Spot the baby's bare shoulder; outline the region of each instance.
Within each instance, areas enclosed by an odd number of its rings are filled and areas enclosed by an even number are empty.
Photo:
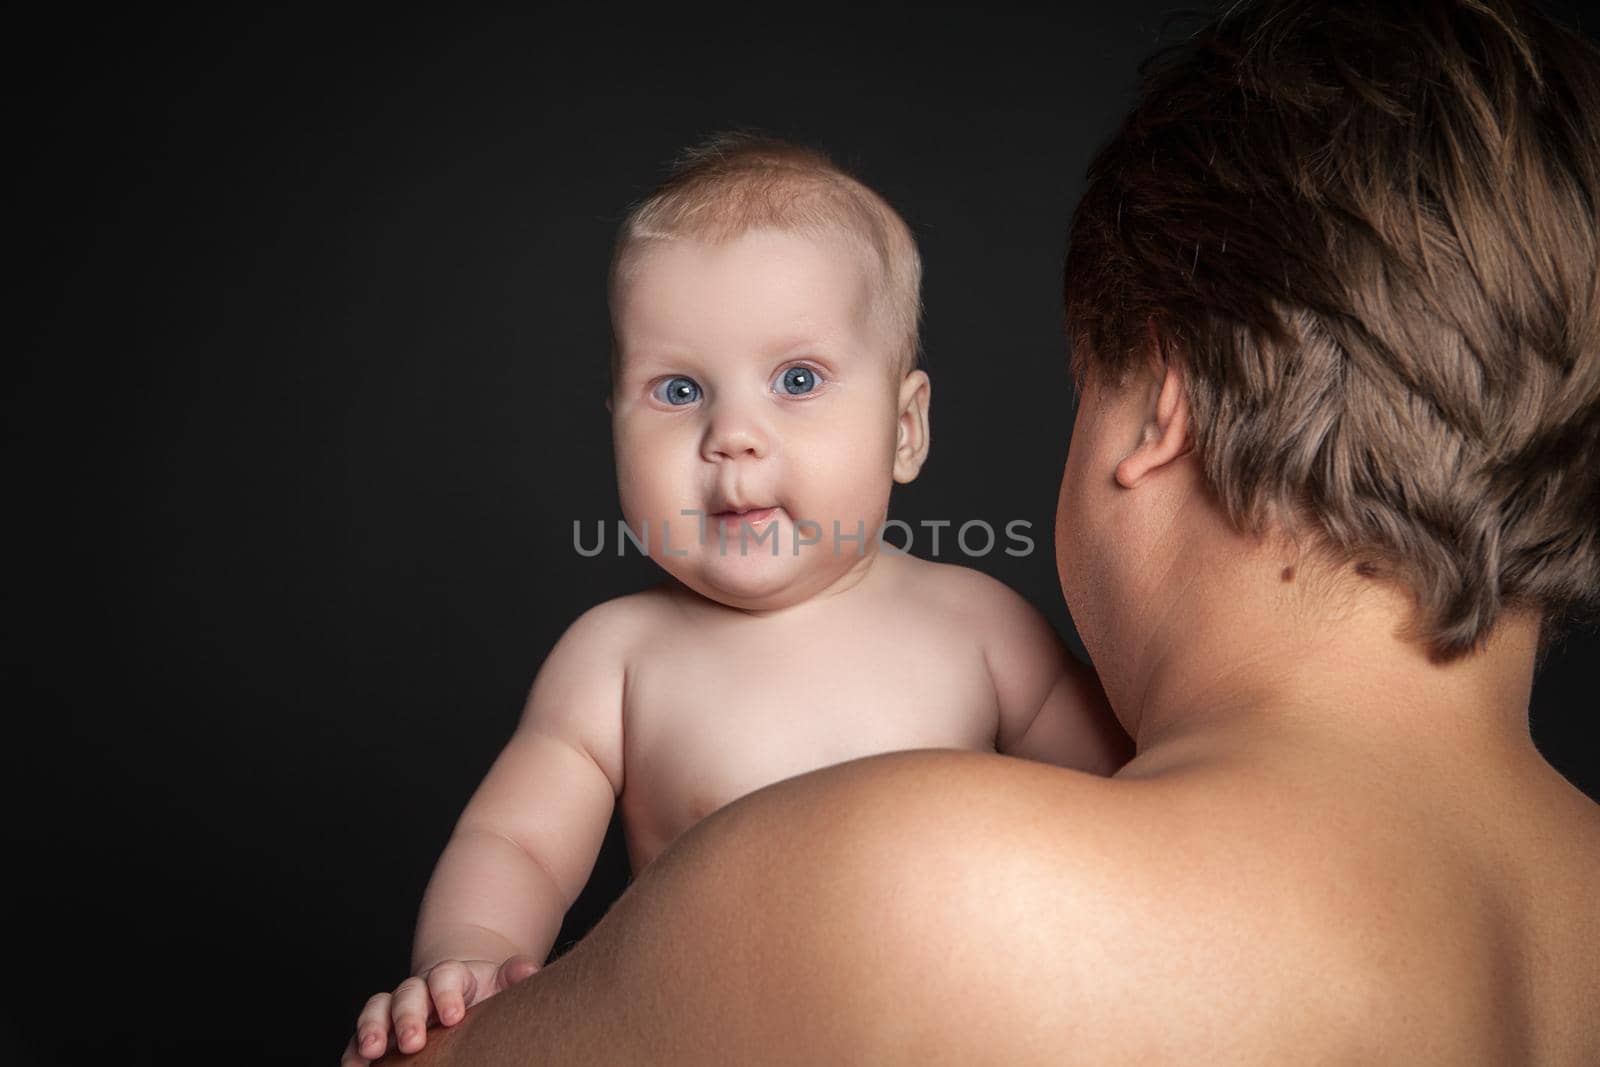
[[[665,590],[660,587],[603,602],[587,610],[571,623],[543,661],[534,680],[518,728],[519,739],[557,739],[578,750],[588,753],[620,792],[622,780],[622,707],[629,661],[664,624],[664,617],[672,610]]]
[[[614,656],[620,662],[630,650],[666,625],[676,610],[666,586],[662,585],[608,600],[587,609],[570,624],[558,643],[557,650],[584,655]]]
[[[967,566],[932,561],[910,556],[899,557],[908,588],[913,589],[924,605],[952,609],[964,614],[985,614],[1001,617],[1020,614],[1037,615],[1036,611],[1028,601],[1005,583],[983,572]]]
[[[1056,630],[1035,605],[1004,582],[972,568],[905,557],[911,562],[905,587],[914,591],[906,602],[923,617],[940,619],[968,634],[983,648],[991,668],[1022,680],[1022,686],[1034,699],[1033,709],[1043,694],[1032,694],[1032,675],[1045,670],[1045,691],[1059,670],[1065,654]]]

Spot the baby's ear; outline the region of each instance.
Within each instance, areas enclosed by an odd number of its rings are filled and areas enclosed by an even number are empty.
[[[930,444],[930,403],[931,385],[928,375],[918,368],[907,374],[900,386],[898,401],[897,440],[894,456],[893,477],[896,482],[903,484],[913,481],[917,476],[926,458]]]
[[[607,393],[604,398],[604,405],[608,413],[613,413],[613,405],[611,393]]]

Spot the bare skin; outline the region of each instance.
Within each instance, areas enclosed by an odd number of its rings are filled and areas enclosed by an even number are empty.
[[[426,1045],[430,1023],[455,1024],[471,1006],[536,973],[592,869],[615,806],[619,806],[633,870],[642,872],[669,843],[705,816],[755,789],[827,765],[896,750],[942,748],[1014,754],[1103,775],[1123,765],[1131,749],[1091,671],[1071,658],[1047,621],[1020,596],[978,571],[895,554],[872,536],[835,542],[831,532],[876,531],[884,520],[891,484],[915,478],[928,449],[928,379],[920,369],[896,375],[857,254],[833,243],[762,230],[714,247],[684,241],[649,254],[631,282],[621,318],[622,366],[612,404],[623,511],[672,579],[661,587],[600,605],[575,622],[543,664],[517,731],[463,812],[425,893],[415,940],[412,978],[368,1000],[341,1062],[358,1067],[393,1046],[410,1053]],[[809,376],[797,395],[773,387],[795,368]],[[687,510],[711,516],[703,543]],[[732,507],[761,518],[715,521]],[[675,385],[691,400],[670,405],[665,387]],[[820,523],[823,536],[798,529],[802,517]],[[740,534],[767,538],[740,552]]]
[[[489,1002],[411,1061],[420,1065],[623,1062],[1086,1063],[1124,1062],[1595,1063],[1600,1053],[1593,1006],[1599,986],[1600,809],[1557,775],[1535,752],[1525,724],[1537,634],[1533,619],[1509,615],[1477,654],[1440,666],[1397,633],[1409,616],[1405,595],[1236,534],[1206,495],[1189,442],[1189,416],[1177,372],[1156,370],[1115,391],[1084,394],[1063,486],[1056,543],[1066,592],[1116,712],[1135,737],[1140,754],[1111,780],[993,755],[921,751],[855,761],[765,788],[707,818],[660,857],[581,946],[534,978]]]
[[[620,656],[630,678],[618,740],[629,775],[620,799],[632,867],[641,871],[676,837],[712,812],[762,786],[836,762],[916,747],[1001,751],[1108,774],[1125,761],[1124,740],[1112,723],[1085,713],[1102,699],[1092,675],[1069,657],[1045,621],[1015,593],[974,570],[885,554],[849,589],[790,610],[752,617],[669,585],[614,605],[628,612],[628,650]],[[1010,685],[997,685],[989,663],[1000,665]]]

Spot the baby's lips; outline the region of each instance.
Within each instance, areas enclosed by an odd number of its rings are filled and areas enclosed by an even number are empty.
[[[736,510],[728,510],[712,513],[707,517],[720,521],[739,521],[762,522],[774,517],[779,509],[775,506],[767,506]]]
[[[732,513],[741,513],[780,508],[776,503],[763,503],[759,497],[719,497],[713,499],[707,506],[705,513],[708,517]]]

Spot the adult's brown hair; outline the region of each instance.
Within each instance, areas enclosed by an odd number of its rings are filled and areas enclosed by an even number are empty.
[[[1516,0],[1268,0],[1241,4],[1145,64],[1141,100],[1095,161],[1072,227],[1066,273],[1067,320],[1079,386],[1117,382],[1134,362],[1154,355],[1183,369],[1207,482],[1238,527],[1259,532],[1276,523],[1360,574],[1402,581],[1418,598],[1411,635],[1442,661],[1470,652],[1508,609],[1538,611],[1547,630],[1596,602],[1600,573],[1600,51],[1576,33]]]

